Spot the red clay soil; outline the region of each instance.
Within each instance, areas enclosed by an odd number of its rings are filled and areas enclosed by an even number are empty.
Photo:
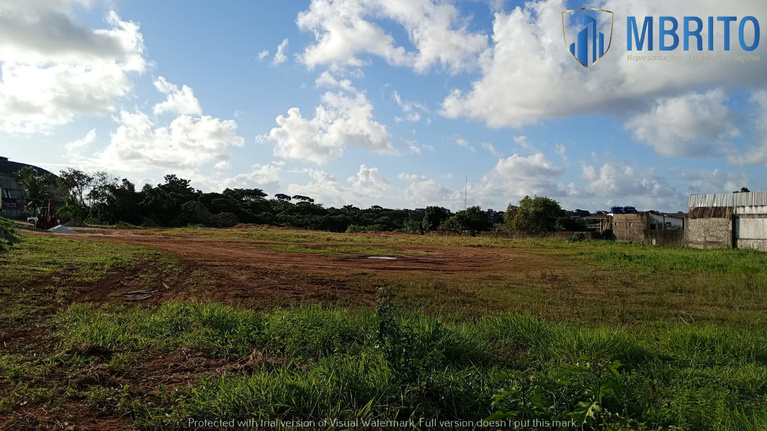
[[[94,230],[87,233],[54,235],[84,241],[126,243],[146,246],[180,257],[182,267],[179,276],[154,281],[147,285],[147,279],[135,277],[129,273],[115,273],[91,286],[81,286],[74,301],[99,303],[125,300],[137,297],[126,293],[146,291],[150,296],[140,303],[161,303],[171,299],[182,300],[217,301],[259,308],[308,302],[318,302],[345,305],[374,305],[377,290],[388,279],[454,279],[467,280],[516,274],[539,266],[543,258],[529,254],[521,255],[483,247],[416,246],[386,244],[385,248],[398,250],[397,260],[370,259],[365,253],[330,254],[278,251],[268,248],[283,245],[306,247],[369,247],[371,244],[284,243],[213,239],[197,236],[159,236],[136,230],[117,229],[113,230]]]
[[[160,304],[169,300],[217,301],[257,308],[312,302],[343,305],[374,305],[378,289],[393,279],[460,280],[517,278],[534,268],[558,266],[558,262],[532,255],[519,255],[496,249],[476,247],[418,246],[386,244],[385,248],[398,250],[397,260],[369,259],[365,253],[347,253],[354,244],[283,244],[305,247],[345,247],[344,254],[328,254],[276,251],[269,248],[281,243],[213,239],[196,236],[158,236],[139,230],[88,230],[75,234],[30,233],[37,235],[51,235],[81,241],[125,243],[145,246],[169,253],[179,259],[180,270],[171,274],[158,262],[144,261],[139,269],[117,269],[96,282],[73,285],[67,280],[49,280],[24,287],[34,297],[45,297],[41,291],[51,286],[70,295],[57,294],[46,304],[39,304],[44,311],[21,327],[0,332],[0,344],[6,353],[55,352],[54,340],[37,325],[57,310],[72,302],[125,302],[133,298],[142,304]],[[122,375],[110,374],[104,365],[111,353],[96,346],[84,346],[77,354],[95,357],[94,363],[74,376],[59,376],[59,385],[83,388],[90,386],[119,387],[124,384],[150,395],[158,385],[170,387],[191,382],[197,377],[245,372],[256,364],[275,359],[262,357],[215,359],[189,349],[179,349],[169,354],[147,353],[140,363]],[[48,429],[107,430],[132,429],[130,419],[110,414],[71,399],[62,406],[63,412],[50,412],[32,403],[15,407],[12,415],[0,419],[0,429]],[[0,387],[0,399],[9,396]]]

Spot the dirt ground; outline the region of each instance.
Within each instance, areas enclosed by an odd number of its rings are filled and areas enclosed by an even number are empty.
[[[66,302],[162,304],[168,300],[218,302],[261,309],[308,303],[348,306],[374,306],[381,287],[410,282],[434,285],[434,290],[423,293],[423,300],[429,302],[441,297],[459,301],[470,297],[470,292],[447,286],[459,283],[480,285],[482,280],[524,280],[534,273],[537,281],[542,267],[566,272],[566,263],[547,257],[482,247],[425,246],[388,244],[384,246],[395,260],[369,258],[371,244],[329,243],[287,243],[213,239],[200,236],[161,236],[146,230],[116,229],[84,229],[75,234],[58,234],[29,231],[30,235],[49,235],[79,241],[123,243],[145,246],[165,253],[175,259],[177,267],[169,272],[162,262],[144,262],[141,269],[116,269],[97,281],[72,285],[65,281],[41,280],[25,287],[32,297],[44,297],[41,291],[51,284],[59,290],[71,292]],[[186,384],[200,377],[240,371],[254,358],[213,359],[193,350],[180,349],[168,354],[149,353],[128,374],[116,375],[108,373],[106,364],[112,352],[99,350],[99,346],[83,346],[77,354],[94,357],[94,364],[76,374],[56,376],[48,383],[63,387],[120,387],[127,384],[139,393],[152,394],[158,385],[172,386]],[[69,400],[64,407],[68,420],[33,403],[17,407],[11,416],[0,420],[0,429],[118,430],[132,428],[130,419],[105,412],[78,400]],[[11,354],[48,353],[56,351],[55,340],[43,332],[46,320],[64,305],[54,300],[49,304],[41,304],[41,313],[26,324],[2,333],[0,339],[4,351]],[[341,253],[278,251],[276,247],[298,245],[303,250],[314,248],[344,247]],[[0,397],[8,396],[0,387]]]
[[[547,268],[566,267],[552,259],[528,254],[516,254],[496,249],[476,247],[423,246],[387,244],[385,248],[396,250],[395,259],[375,259],[364,253],[347,252],[349,248],[366,248],[371,244],[329,243],[300,243],[301,248],[344,247],[345,253],[311,253],[273,250],[275,246],[290,246],[296,243],[264,242],[214,239],[197,236],[159,236],[144,231],[123,229],[107,230],[83,230],[77,234],[50,234],[84,241],[125,243],[147,246],[180,258],[181,272],[175,279],[160,280],[150,286],[143,285],[147,280],[132,280],[129,274],[114,274],[103,289],[95,285],[81,290],[75,301],[100,303],[131,298],[126,293],[152,289],[151,297],[141,302],[160,303],[171,299],[184,300],[217,301],[259,308],[308,302],[327,302],[345,305],[373,305],[379,287],[389,280],[421,279],[470,281],[491,278],[518,278],[544,262]]]

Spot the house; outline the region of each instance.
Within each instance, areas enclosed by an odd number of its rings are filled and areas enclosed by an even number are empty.
[[[688,246],[698,248],[751,248],[767,252],[767,192],[735,192],[737,193],[691,195],[689,199],[689,224],[687,228],[686,239]]]
[[[26,166],[30,166],[36,170],[39,175],[50,173],[48,171],[38,167],[11,161],[6,157],[0,157],[0,213],[5,217],[22,217],[28,214],[24,209],[27,200],[26,193],[16,180],[15,173]]]

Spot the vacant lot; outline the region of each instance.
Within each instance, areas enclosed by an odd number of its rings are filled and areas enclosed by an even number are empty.
[[[25,232],[16,246],[0,258],[0,425],[8,429],[186,429],[197,420],[259,420],[350,421],[440,421],[495,419],[577,421],[578,428],[726,430],[767,428],[767,254],[733,250],[695,250],[656,248],[630,244],[379,234],[333,234],[272,228],[251,227],[225,230],[176,229],[172,230],[90,229],[70,236]]]

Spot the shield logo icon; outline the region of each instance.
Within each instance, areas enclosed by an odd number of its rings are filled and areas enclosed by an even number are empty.
[[[581,8],[562,12],[563,35],[566,47],[570,53],[580,64],[589,69],[608,52],[611,44],[614,20],[614,13],[606,10],[591,8]]]

